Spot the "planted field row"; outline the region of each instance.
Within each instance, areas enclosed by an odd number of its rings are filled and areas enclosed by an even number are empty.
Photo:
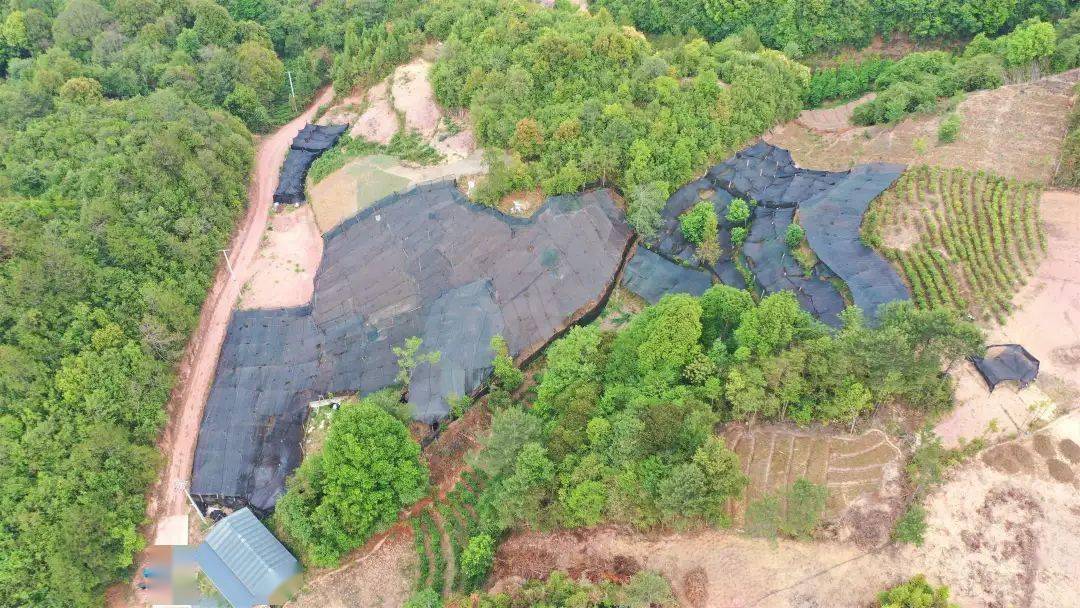
[[[864,222],[863,237],[867,243],[880,249],[891,259],[907,283],[918,307],[945,307],[967,312],[977,318],[1003,323],[1012,310],[1012,298],[1034,272],[1045,253],[1045,236],[1039,215],[1040,187],[998,177],[983,172],[920,166],[907,171],[896,184],[874,202]]]
[[[481,528],[476,505],[479,493],[485,482],[482,475],[468,470],[463,476],[461,481],[441,500],[426,508],[412,520],[415,548],[417,555],[416,589],[430,588],[438,590],[445,596],[455,591],[464,591],[465,582],[457,565],[470,537],[480,533]]]

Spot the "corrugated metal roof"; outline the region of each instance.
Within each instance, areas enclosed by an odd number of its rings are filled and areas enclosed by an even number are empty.
[[[247,608],[254,605],[272,603],[276,591],[300,572],[300,564],[254,515],[246,507],[226,517],[213,528],[196,552],[196,558],[206,575],[229,602],[236,608]]]

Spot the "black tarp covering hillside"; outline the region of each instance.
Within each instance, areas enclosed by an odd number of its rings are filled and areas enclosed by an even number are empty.
[[[274,203],[300,203],[305,201],[305,185],[307,174],[313,162],[324,152],[333,146],[349,125],[328,125],[324,126],[307,124],[294,139],[281,169],[277,188],[273,196]]]
[[[643,247],[638,247],[635,253],[625,266],[622,278],[622,285],[652,304],[658,302],[666,293],[685,293],[699,297],[712,285],[712,275],[704,270],[676,264]]]
[[[317,273],[312,306],[293,309],[236,312],[230,324],[200,430],[191,491],[206,500],[223,496],[263,511],[272,508],[288,474],[297,466],[301,427],[308,402],[328,394],[367,393],[392,385],[398,367],[392,349],[414,335],[423,339],[421,351],[440,350],[441,362],[416,368],[408,389],[416,420],[432,423],[448,415],[447,397],[473,392],[489,373],[491,336],[503,335],[513,356],[535,353],[578,315],[598,305],[621,264],[632,235],[608,190],[552,198],[530,219],[515,219],[467,202],[451,182],[443,182],[386,198],[324,235],[324,255]]]
[[[794,210],[789,208],[769,208],[759,207],[755,210],[750,233],[744,246],[744,252],[757,282],[766,294],[786,290],[793,291],[803,308],[828,325],[838,327],[840,323],[838,315],[844,308],[844,302],[836,288],[828,281],[823,269],[814,268],[807,277],[801,266],[793,257],[785,240],[786,228],[792,221]]]
[[[859,237],[862,218],[870,202],[890,186],[903,171],[903,166],[883,164],[862,165],[842,173],[798,168],[788,151],[760,141],[710,169],[706,175],[680,188],[671,196],[662,212],[662,224],[656,237],[646,241],[644,245],[670,259],[712,270],[720,282],[742,288],[746,286],[731,257],[730,234],[732,227],[725,217],[732,198],[757,201],[755,217],[765,220],[766,226],[753,226],[744,252],[764,294],[784,289],[794,290],[805,307],[825,322],[834,326],[843,304],[838,291],[827,279],[838,276],[849,286],[854,302],[872,317],[881,303],[908,299],[907,291],[895,270],[878,253],[862,244]],[[682,235],[679,217],[701,200],[711,201],[719,219],[720,260],[715,264],[704,264],[697,258],[695,246]],[[804,274],[784,243],[784,231],[797,210],[810,245],[820,259],[808,278]]]

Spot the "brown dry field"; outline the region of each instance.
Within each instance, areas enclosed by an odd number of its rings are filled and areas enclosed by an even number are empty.
[[[834,111],[809,111],[796,120],[775,128],[764,137],[768,142],[789,149],[796,162],[804,167],[844,171],[856,164],[879,161],[979,169],[1022,180],[1049,183],[1055,168],[1062,140],[1067,130],[1067,114],[1072,105],[1072,85],[1080,79],[1079,69],[1030,82],[970,93],[956,108],[963,121],[957,141],[951,144],[939,144],[936,136],[942,115],[925,115],[908,118],[892,126],[836,128],[843,121]],[[826,128],[818,130],[807,125]]]
[[[750,478],[750,485],[741,500],[729,502],[728,511],[736,525],[741,525],[747,504],[767,494],[774,494],[787,488],[801,477],[828,488],[827,516],[840,517],[848,506],[858,501],[863,508],[877,503],[886,506],[899,497],[903,459],[901,451],[879,430],[871,430],[861,435],[852,435],[802,430],[793,425],[769,425],[750,428],[742,424],[731,424],[721,433],[726,444],[739,455],[744,471]]]

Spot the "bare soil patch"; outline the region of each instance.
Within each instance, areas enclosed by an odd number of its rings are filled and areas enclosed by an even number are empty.
[[[272,214],[261,242],[258,257],[249,267],[238,305],[239,309],[276,308],[299,306],[310,302],[313,293],[315,273],[321,260],[323,244],[311,207],[307,205],[296,208],[287,205]]]
[[[800,119],[776,128],[764,138],[771,143],[789,149],[796,161],[803,166],[842,171],[860,163],[879,161],[913,164],[930,163],[941,166],[986,170],[1003,176],[1048,184],[1053,174],[1063,138],[1067,131],[1067,114],[1072,104],[1070,84],[1080,79],[1080,71],[1074,70],[1031,82],[971,93],[956,109],[963,122],[957,141],[951,144],[938,144],[937,132],[942,116],[915,116],[892,126],[855,127],[848,129],[818,131],[801,123]],[[835,117],[822,119],[825,126],[841,117]]]
[[[309,583],[288,606],[299,608],[342,608],[358,606],[388,608],[397,608],[403,605],[412,591],[416,557],[410,533],[406,528],[396,528],[381,545],[377,543],[372,547],[361,550],[362,559],[349,563],[347,567],[326,574],[313,583]]]
[[[389,143],[392,137],[399,130],[399,118],[390,101],[389,85],[384,81],[370,88],[365,97],[366,109],[356,119],[350,131],[350,136],[380,143],[385,145]]]
[[[751,483],[741,500],[729,502],[728,513],[737,525],[741,525],[747,504],[769,493],[775,493],[788,487],[801,477],[828,488],[827,516],[838,519],[848,507],[858,500],[864,510],[871,504],[888,504],[899,495],[902,454],[883,432],[875,429],[861,435],[836,434],[828,431],[812,432],[799,429],[793,425],[769,425],[750,428],[741,424],[731,424],[721,433],[726,444],[736,452]],[[838,532],[845,536],[850,532]]]
[[[429,79],[429,75],[432,63],[426,59],[419,57],[404,65],[397,68],[391,78],[390,91],[395,109],[402,114],[405,128],[419,133],[427,139],[434,136],[444,114],[435,100],[434,92]]]
[[[1069,462],[1076,463],[1080,462],[1080,445],[1071,439],[1065,438],[1060,441],[1059,448],[1062,453]]]
[[[521,191],[509,193],[501,199],[497,207],[501,211],[506,214],[518,217],[529,217],[542,205],[545,199],[543,193],[538,189],[533,190]]]
[[[684,574],[682,581],[682,592],[692,608],[705,608],[708,604],[708,576],[704,568],[699,567],[690,570]]]
[[[845,131],[854,127],[850,119],[855,107],[863,103],[871,101],[877,96],[873,92],[859,99],[848,102],[844,104],[828,108],[822,108],[804,111],[795,119],[798,124],[816,133],[831,133]]]

